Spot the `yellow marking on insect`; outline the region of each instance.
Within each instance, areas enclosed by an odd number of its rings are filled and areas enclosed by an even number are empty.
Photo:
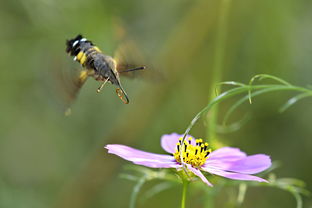
[[[81,50],[77,55],[76,58],[79,62],[80,60],[84,54]]]
[[[81,71],[79,76],[79,80],[83,80],[87,78],[88,76],[89,75],[87,70],[82,70],[84,71]]]
[[[86,55],[83,53],[83,54],[79,62],[81,62],[79,63],[83,65],[87,59]]]
[[[96,50],[96,51],[101,53],[102,51],[96,46],[94,46],[93,49]]]

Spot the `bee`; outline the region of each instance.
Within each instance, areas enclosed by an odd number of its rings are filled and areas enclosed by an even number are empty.
[[[110,83],[116,86],[116,92],[118,96],[125,104],[129,104],[129,99],[127,94],[123,88],[120,81],[119,74],[133,71],[142,70],[146,68],[145,66],[134,67],[130,64],[117,63],[115,59],[108,55],[103,54],[102,51],[89,40],[88,40],[79,34],[74,38],[66,41],[66,51],[69,55],[74,57],[73,59],[81,64],[83,68],[80,73],[76,81],[75,80],[75,85],[78,91],[83,85],[88,77],[93,77],[97,81],[102,82],[100,86],[97,89],[98,94],[106,83]],[[125,66],[130,66],[133,68],[125,68]]]

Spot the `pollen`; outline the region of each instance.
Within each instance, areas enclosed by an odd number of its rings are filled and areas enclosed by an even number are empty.
[[[190,164],[191,165],[196,168],[198,168],[205,164],[206,161],[212,149],[208,149],[208,143],[204,143],[202,139],[197,139],[196,138],[195,143],[196,144],[192,143],[193,138],[191,137],[190,137],[186,139],[185,138],[184,143],[182,138],[179,139],[179,141],[176,145],[176,150],[174,154],[173,155],[177,162],[181,164],[181,153],[183,158],[184,163]]]

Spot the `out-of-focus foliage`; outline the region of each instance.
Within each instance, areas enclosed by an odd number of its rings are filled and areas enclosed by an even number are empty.
[[[121,143],[154,152],[160,152],[159,139],[162,134],[174,132],[183,133],[193,116],[207,104],[214,90],[211,86],[215,49],[216,33],[219,15],[220,0],[125,1],[112,1],[92,0],[88,1],[28,0],[1,1],[0,14],[0,92],[1,96],[0,109],[0,207],[62,207],[128,207],[133,184],[117,177],[126,162],[107,153],[103,146],[108,143]],[[248,1],[242,0],[231,2],[221,75],[222,79],[246,83],[255,74],[273,74],[299,86],[312,84],[311,57],[312,53],[311,36],[312,2],[305,0]],[[228,122],[239,121],[248,111],[253,114],[249,122],[236,132],[227,134],[218,134],[219,141],[234,146],[238,146],[249,154],[264,153],[281,162],[282,166],[276,170],[279,177],[298,178],[306,182],[308,191],[312,188],[310,160],[312,143],[310,125],[312,121],[311,100],[307,99],[298,103],[280,115],[277,110],[290,95],[288,91],[256,97],[251,106],[247,103],[236,110]],[[119,20],[124,25],[125,37],[137,43],[148,63],[165,78],[159,81],[139,80],[122,80],[131,100],[129,105],[124,105],[117,97],[112,86],[105,87],[100,95],[95,93],[98,83],[90,79],[82,89],[69,117],[64,117],[63,106],[64,86],[62,76],[80,67],[65,54],[65,40],[81,33],[98,45],[106,53],[112,55],[121,41],[118,34]],[[241,207],[294,207],[296,203],[287,192],[266,188],[249,188]],[[177,207],[180,203],[181,186],[174,186],[137,203],[139,207],[160,207]],[[191,188],[192,207],[202,204],[211,190],[207,189],[207,194]],[[191,130],[194,137],[205,137],[206,129],[204,122]],[[216,197],[216,203],[226,207],[223,203],[233,189],[225,189]],[[226,112],[238,98],[220,105],[220,124]],[[304,208],[312,205],[311,199],[304,198]]]

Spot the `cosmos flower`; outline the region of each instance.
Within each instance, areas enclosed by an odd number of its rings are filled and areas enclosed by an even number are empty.
[[[208,149],[208,143],[204,143],[202,139],[194,139],[192,136],[188,135],[184,141],[184,145],[182,145],[182,139],[183,135],[174,133],[170,134],[164,135],[161,138],[161,145],[163,149],[172,155],[159,154],[151,153],[135,149],[124,145],[114,144],[110,144],[105,146],[109,153],[114,154],[124,159],[132,162],[136,164],[152,168],[175,168],[180,171],[182,167],[180,156],[182,150],[183,160],[188,170],[197,176],[200,177],[203,182],[212,187],[212,185],[201,172],[204,171],[214,175],[218,175],[227,178],[237,180],[242,180],[263,182],[267,182],[266,180],[250,174],[256,174],[265,170],[271,166],[271,160],[269,156],[262,154],[257,154],[248,156],[238,148],[224,147],[211,152],[211,149]]]

